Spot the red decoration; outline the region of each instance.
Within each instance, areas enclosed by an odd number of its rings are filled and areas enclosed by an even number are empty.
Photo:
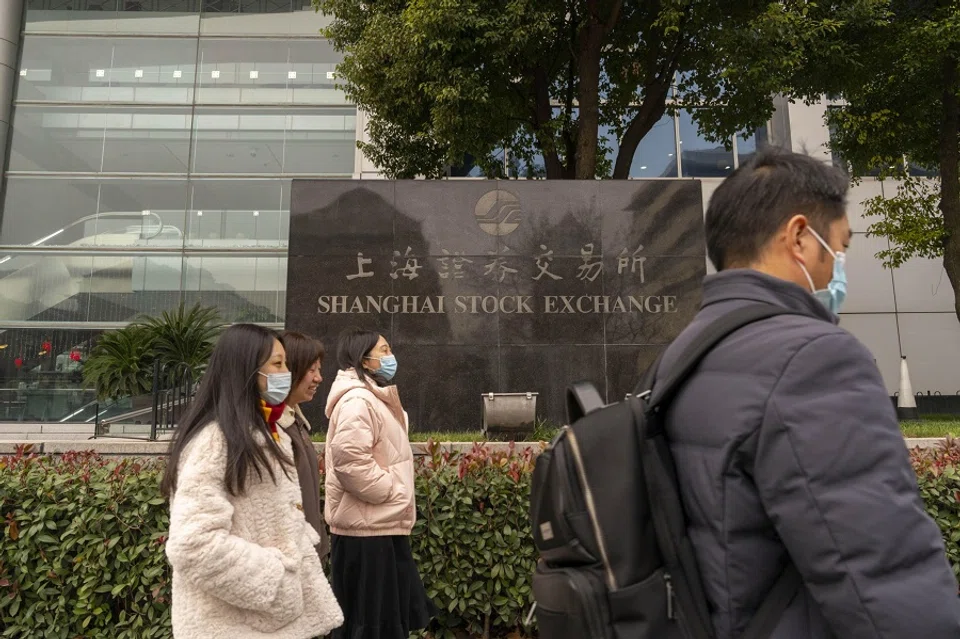
[[[41,346],[41,350],[44,352],[50,352],[52,347],[51,342],[49,341],[44,341]]]
[[[73,350],[70,354],[70,359],[75,362],[80,362],[81,360],[81,353],[77,350]]]
[[[14,364],[17,369],[21,368],[23,364],[23,360],[22,357],[18,357],[14,359]]]

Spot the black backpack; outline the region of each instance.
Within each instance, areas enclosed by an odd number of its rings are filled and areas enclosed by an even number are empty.
[[[683,352],[672,371],[658,371],[659,360],[647,372],[637,395],[605,407],[595,387],[583,382],[570,387],[567,398],[569,423],[536,461],[531,492],[531,516],[534,540],[541,557],[532,581],[540,639],[712,639],[715,635],[678,489],[673,461],[665,438],[663,410],[708,351],[733,332],[749,324],[791,311],[760,303],[737,310],[713,323]],[[789,563],[740,639],[767,639],[802,584],[794,566]]]

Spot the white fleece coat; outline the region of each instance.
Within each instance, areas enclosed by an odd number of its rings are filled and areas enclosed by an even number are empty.
[[[202,429],[184,449],[179,466],[177,488],[171,501],[170,532],[165,551],[173,568],[172,620],[174,639],[307,639],[324,635],[343,623],[343,614],[324,575],[314,545],[320,541],[316,531],[305,521],[296,469],[288,468],[286,476],[278,463],[273,461],[276,484],[265,474],[262,481],[253,472],[243,497],[230,496],[225,486],[226,442],[220,428],[213,422]],[[280,446],[292,460],[291,440],[279,427]]]

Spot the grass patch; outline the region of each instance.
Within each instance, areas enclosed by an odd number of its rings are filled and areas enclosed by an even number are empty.
[[[411,432],[409,438],[411,442],[426,442],[432,438],[434,441],[451,442],[464,442],[469,443],[486,441],[486,439],[480,431],[471,431],[469,432]],[[326,433],[316,433],[311,436],[314,442],[324,442],[326,437]]]
[[[926,416],[920,421],[901,422],[901,429],[905,437],[916,438],[940,438],[950,436],[960,438],[960,420],[956,416]],[[470,443],[488,441],[480,431],[466,431],[462,432],[410,432],[410,442],[425,442],[431,439],[441,442]],[[532,435],[523,439],[534,441],[550,441],[557,432],[552,429],[539,429]],[[324,442],[326,433],[314,433],[312,437],[314,442]]]
[[[481,431],[448,432],[415,432],[410,433],[409,438],[411,442],[426,442],[431,439],[440,442],[471,443],[488,441]],[[528,441],[549,441],[556,435],[556,430],[544,428],[535,430],[533,434],[522,438]],[[326,433],[314,433],[311,438],[316,442],[325,442]],[[492,439],[489,441],[502,441],[499,439]]]
[[[906,437],[917,438],[940,438],[949,436],[956,437],[960,437],[960,422],[957,418],[945,419],[941,416],[936,419],[924,419],[923,421],[911,422],[901,422],[901,429]]]

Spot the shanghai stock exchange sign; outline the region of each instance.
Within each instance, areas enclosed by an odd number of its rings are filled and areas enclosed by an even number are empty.
[[[688,180],[610,181],[385,181],[296,180],[292,192],[286,326],[319,337],[327,347],[323,389],[327,390],[336,372],[336,339],[343,327],[356,326],[380,331],[392,344],[399,360],[398,386],[414,427],[419,430],[479,430],[482,392],[539,392],[538,413],[555,424],[564,422],[564,388],[574,380],[591,380],[613,402],[632,390],[642,372],[692,318],[698,308],[705,263],[700,182]],[[323,414],[322,392],[307,412],[319,425]]]

